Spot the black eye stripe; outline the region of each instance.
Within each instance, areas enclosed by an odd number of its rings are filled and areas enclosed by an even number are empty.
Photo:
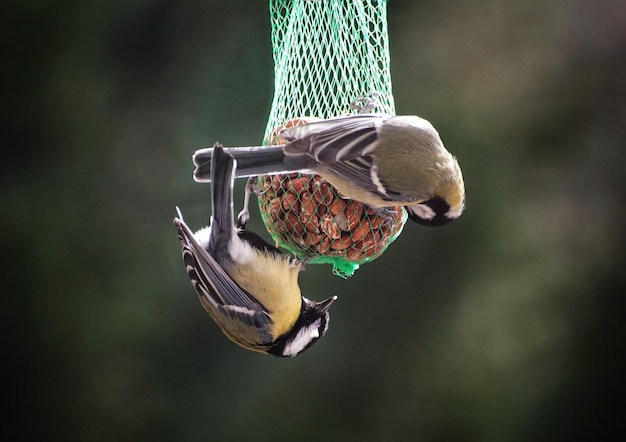
[[[434,197],[423,203],[423,204],[431,208],[435,213],[435,218],[445,215],[450,209],[449,205],[443,198],[439,197]]]
[[[451,210],[449,205],[442,197],[434,197],[420,204],[427,206],[434,211],[434,216],[430,219],[423,219],[413,212],[409,210],[408,212],[411,220],[419,224],[426,226],[436,227],[443,226],[453,221],[453,218],[449,218],[445,215]]]

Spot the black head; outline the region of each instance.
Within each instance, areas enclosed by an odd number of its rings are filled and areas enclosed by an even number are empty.
[[[437,227],[446,225],[458,218],[462,211],[453,211],[445,199],[437,196],[426,201],[412,206],[407,207],[408,214],[410,219],[415,222],[422,225],[432,227]]]
[[[337,298],[336,295],[322,302],[316,303],[303,297],[302,302],[301,314],[291,330],[277,340],[273,346],[269,349],[268,353],[278,356],[285,357],[295,357],[308,349],[322,337],[326,334],[329,322],[329,315],[328,310]]]

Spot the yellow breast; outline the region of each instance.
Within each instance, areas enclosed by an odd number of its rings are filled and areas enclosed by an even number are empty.
[[[269,311],[274,323],[272,333],[274,340],[292,328],[300,314],[302,299],[298,283],[298,276],[300,269],[300,264],[292,265],[288,258],[277,255],[261,253],[255,250],[255,255],[249,264],[238,265],[229,272],[234,281],[251,294]]]

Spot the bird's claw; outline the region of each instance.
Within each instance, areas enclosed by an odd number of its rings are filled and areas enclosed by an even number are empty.
[[[395,209],[388,207],[381,207],[379,208],[375,208],[374,211],[376,215],[382,218],[386,221],[388,222],[393,220],[393,218],[397,215],[397,211]]]
[[[254,190],[255,192],[254,185],[256,177],[250,177],[247,181],[245,187],[244,199],[243,208],[239,213],[237,217],[237,227],[241,229],[245,229],[250,218],[249,207],[249,203],[250,195]]]
[[[245,230],[248,222],[250,218],[250,214],[248,210],[244,209],[238,214],[237,219],[237,228]]]
[[[374,109],[380,104],[379,97],[382,95],[378,92],[375,91],[356,98],[350,103],[350,108],[357,111],[358,114],[363,114],[370,113]]]

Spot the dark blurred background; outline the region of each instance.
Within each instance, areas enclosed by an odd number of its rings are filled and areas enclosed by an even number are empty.
[[[5,358],[8,418],[5,432],[44,440],[298,440],[549,441],[577,437],[591,439],[610,432],[625,435],[624,337],[624,162],[626,115],[626,6],[623,1],[546,0],[390,1],[388,5],[392,72],[398,114],[416,113],[431,120],[463,167],[468,197],[467,211],[459,221],[437,231],[409,224],[381,258],[363,266],[347,281],[331,275],[330,266],[309,266],[300,278],[304,294],[316,300],[339,293],[327,338],[301,357],[289,361],[244,351],[226,339],[201,308],[184,270],[172,219],[179,204],[193,229],[208,223],[208,187],[192,182],[190,154],[218,139],[227,145],[251,145],[261,141],[274,88],[267,1],[183,1],[161,0],[91,2],[42,0],[7,3],[1,7],[4,158],[1,164]],[[251,228],[262,231],[257,211]]]

